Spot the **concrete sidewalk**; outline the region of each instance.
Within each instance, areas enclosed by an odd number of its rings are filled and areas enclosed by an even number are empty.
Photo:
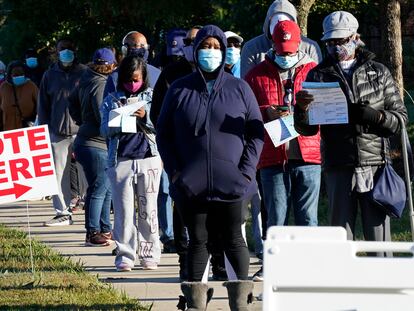
[[[82,262],[88,272],[98,275],[100,280],[111,284],[116,288],[125,292],[130,296],[138,298],[142,303],[154,304],[151,311],[172,311],[177,310],[176,305],[178,301],[178,297],[181,293],[178,278],[178,256],[174,254],[163,254],[157,270],[151,271],[143,270],[137,265],[131,272],[121,273],[115,271],[114,264],[114,258],[111,254],[113,247],[84,247],[85,234],[83,213],[73,215],[74,225],[59,227],[44,227],[43,223],[54,216],[54,212],[51,201],[33,201],[29,203],[31,231],[34,238],[45,243],[63,255],[68,256],[73,260]],[[20,230],[27,231],[26,201],[12,204],[0,205],[0,223]],[[210,286],[214,287],[214,296],[207,310],[229,310],[226,289],[222,286],[222,282],[209,282]],[[251,257],[250,276],[260,268],[257,259]],[[262,290],[262,283],[255,283],[254,296],[260,294]],[[255,300],[252,310],[261,310],[261,302]]]

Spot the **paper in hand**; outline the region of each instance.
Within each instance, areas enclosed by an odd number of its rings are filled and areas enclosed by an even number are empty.
[[[127,105],[114,109],[110,111],[109,116],[108,126],[111,127],[121,127],[123,121],[122,121],[124,116],[130,116],[136,111],[142,107],[148,102],[144,101],[141,101],[137,98],[132,97],[134,98],[128,98],[127,101]],[[127,120],[126,122],[128,125],[130,121]],[[134,118],[135,120],[135,115]]]
[[[338,82],[325,83],[315,82],[303,82],[302,85],[303,89],[314,96],[314,101],[309,106],[308,114],[309,118],[309,124],[312,125],[335,124],[348,124],[348,109],[347,100]]]
[[[121,124],[121,132],[124,133],[136,133],[137,131],[137,121],[136,116],[126,115],[122,115]]]
[[[299,135],[294,128],[294,123],[293,114],[289,114],[289,115],[272,121],[264,124],[264,126],[275,147],[277,147],[299,136]]]

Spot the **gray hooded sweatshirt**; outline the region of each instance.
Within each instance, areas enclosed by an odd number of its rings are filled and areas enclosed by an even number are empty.
[[[244,77],[248,72],[251,69],[256,65],[263,61],[267,52],[272,48],[272,38],[269,29],[271,18],[277,13],[285,13],[292,17],[295,22],[297,22],[297,13],[293,4],[286,0],[276,0],[269,7],[266,18],[263,25],[263,34],[252,39],[244,44],[241,54],[241,77]],[[301,35],[301,42],[299,48],[299,50],[305,53],[317,63],[323,60],[320,48],[316,42]]]
[[[37,111],[38,115],[38,121],[39,125],[45,124],[49,126],[49,131],[54,134],[59,136],[68,137],[77,134],[78,128],[69,113],[69,96],[74,88],[78,85],[81,77],[86,69],[86,66],[76,63],[68,70],[66,71],[61,68],[58,63],[54,63],[45,73],[41,82],[38,98],[38,107]]]

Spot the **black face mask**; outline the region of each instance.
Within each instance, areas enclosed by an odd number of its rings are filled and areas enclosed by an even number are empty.
[[[143,48],[130,48],[132,49],[128,49],[128,51],[127,55],[129,56],[131,55],[142,58],[146,61],[147,61],[149,55],[149,51],[147,49]]]

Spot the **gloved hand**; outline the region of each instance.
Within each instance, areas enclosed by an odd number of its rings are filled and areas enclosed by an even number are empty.
[[[314,99],[313,95],[307,92],[307,91],[302,90],[298,92],[297,92],[295,96],[296,106],[300,108],[301,110],[306,111],[308,110],[309,106],[309,105]]]
[[[372,125],[376,125],[381,124],[384,118],[382,113],[381,112],[381,111],[376,110],[365,104],[357,103],[353,103],[348,106],[348,110],[349,118],[350,123],[354,123],[363,125],[367,124]]]

